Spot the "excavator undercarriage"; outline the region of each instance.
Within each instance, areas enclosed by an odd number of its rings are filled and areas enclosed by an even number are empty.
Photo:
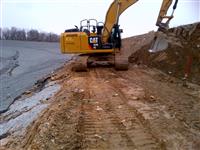
[[[85,54],[81,54],[76,57],[76,61],[74,62],[72,70],[75,71],[79,72],[86,71],[91,67],[109,67],[113,66],[116,70],[128,70],[129,62],[128,63],[128,58],[127,56],[123,56],[120,54],[89,54],[91,55]]]

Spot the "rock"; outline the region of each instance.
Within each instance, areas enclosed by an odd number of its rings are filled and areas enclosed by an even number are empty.
[[[136,64],[135,63],[134,68],[138,68],[138,64]]]
[[[51,81],[55,81],[56,79],[56,78],[52,76],[51,79]]]
[[[122,120],[121,123],[127,128],[125,129],[129,129],[132,125],[132,122],[129,120],[124,120],[126,119]]]
[[[55,82],[52,82],[48,83],[48,86],[52,86],[55,85]]]
[[[55,140],[53,139],[50,140],[52,141],[50,142],[55,143]]]
[[[83,93],[84,91],[84,89],[75,88],[73,91],[73,92],[78,93]]]
[[[32,94],[31,93],[31,91],[28,90],[23,93],[26,95]]]
[[[126,120],[125,119],[121,121],[122,125]]]
[[[114,97],[116,97],[120,94],[115,93],[113,96]]]
[[[120,105],[119,104],[118,109],[121,109],[122,107],[122,105]]]
[[[133,95],[132,100],[138,100],[139,98],[135,96],[134,97]]]
[[[95,134],[94,137],[97,138],[102,139],[100,140],[105,140],[103,137],[97,134]]]
[[[150,102],[156,101],[156,100],[155,96],[151,95],[150,98]]]
[[[155,97],[151,95],[150,97],[151,99],[155,99]]]
[[[41,103],[43,104],[46,103],[46,99],[41,99],[40,102]]]
[[[98,111],[102,111],[103,109],[101,107],[97,106],[96,110]]]
[[[168,74],[172,74],[171,70],[170,72],[169,70]]]
[[[80,89],[79,92],[79,93],[83,93],[84,91],[84,89]]]

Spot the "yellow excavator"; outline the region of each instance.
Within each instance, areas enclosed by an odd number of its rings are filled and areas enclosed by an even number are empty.
[[[78,71],[87,71],[88,66],[107,65],[113,65],[116,70],[128,70],[129,63],[128,62],[128,56],[125,56],[121,50],[121,37],[122,29],[119,28],[119,18],[122,13],[129,7],[139,0],[114,0],[110,6],[108,10],[106,15],[105,22],[99,22],[95,19],[83,20],[80,23],[80,28],[76,27],[77,28],[65,30],[65,32],[61,34],[60,40],[61,52],[65,54],[79,54],[79,55],[73,67],[73,70]],[[167,32],[170,20],[173,18],[174,11],[177,6],[178,0],[175,0],[172,13],[170,16],[167,16],[167,12],[173,1],[174,0],[163,0],[158,17],[156,24],[159,28],[158,27],[158,31]],[[151,51],[162,50],[166,48],[167,44],[164,38],[160,35],[156,35],[153,43],[151,47]]]

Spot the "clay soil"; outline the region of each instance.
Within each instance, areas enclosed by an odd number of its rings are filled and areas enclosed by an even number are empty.
[[[112,68],[92,68],[87,72],[72,72],[71,69],[72,64],[68,64],[51,78],[62,84],[62,89],[54,96],[54,101],[51,105],[27,130],[27,134],[23,137],[16,138],[10,141],[5,147],[5,149],[42,149],[46,150],[77,149],[103,149],[124,150],[128,149],[132,150],[136,149],[140,150],[161,149],[180,149],[184,150],[192,149],[197,150],[200,145],[200,86],[193,84],[184,82],[176,78],[167,75],[156,69],[151,69],[142,65],[132,65],[129,71],[125,72],[116,71]]]
[[[175,52],[169,53],[177,49],[180,59],[185,57],[181,50],[174,47],[158,54],[155,58],[150,54],[146,55],[145,46],[147,46],[153,34],[152,32],[148,34],[123,40],[127,54],[131,55],[130,60],[132,63],[128,71],[116,71],[112,68],[91,68],[86,72],[72,72],[71,70],[73,63],[67,64],[50,78],[58,82],[62,87],[60,91],[54,96],[52,104],[29,126],[24,137],[16,137],[9,141],[2,149],[43,150],[65,150],[80,149],[105,150],[109,149],[118,150],[177,150],[199,150],[200,144],[200,95],[199,76],[193,72],[191,78],[181,80],[184,75],[183,68],[176,68],[180,61],[173,61],[180,60],[173,57]],[[194,63],[197,69],[198,74],[198,65],[199,59],[195,58]],[[196,42],[194,49],[199,50],[199,46]],[[144,63],[144,60],[149,60],[149,63]],[[161,60],[157,57],[161,58],[160,54],[164,55]],[[164,53],[172,57],[165,57]],[[174,58],[169,64],[170,58]],[[195,29],[200,28],[198,24]],[[176,71],[181,74],[176,75]],[[174,71],[170,69],[175,67]]]

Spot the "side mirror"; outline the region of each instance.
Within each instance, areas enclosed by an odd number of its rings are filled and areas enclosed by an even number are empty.
[[[77,30],[78,28],[78,26],[74,25]]]

